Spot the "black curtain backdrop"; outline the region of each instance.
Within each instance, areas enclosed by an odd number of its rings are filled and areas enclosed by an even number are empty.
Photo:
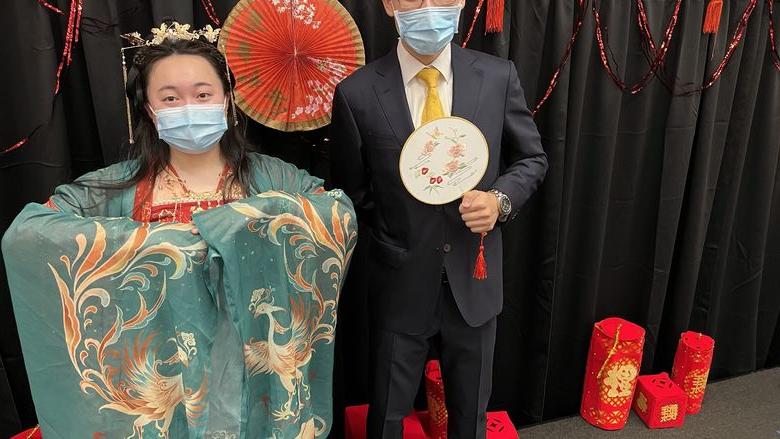
[[[551,165],[545,184],[514,222],[505,226],[505,308],[499,319],[491,408],[507,410],[519,426],[577,413],[590,332],[594,321],[617,315],[647,328],[642,374],[670,369],[679,333],[689,329],[705,332],[717,340],[711,378],[720,379],[780,364],[780,72],[772,64],[767,36],[769,25],[766,0],[759,0],[740,44],[718,83],[703,92],[679,96],[672,93],[694,89],[705,82],[716,68],[749,0],[725,0],[720,32],[711,38],[700,31],[707,0],[684,1],[665,66],[644,90],[634,95],[620,91],[602,68],[590,0],[584,22],[557,87],[536,118]],[[118,34],[147,30],[167,16],[199,26],[209,23],[200,0],[84,0],[81,39],[63,79],[63,93],[52,100],[55,73],[63,43],[65,19],[40,6],[35,0],[11,0],[0,15],[5,36],[0,43],[1,75],[5,98],[0,111],[0,149],[14,143],[40,124],[27,145],[0,157],[0,232],[4,231],[25,203],[45,200],[55,187],[85,172],[122,159],[126,133]],[[504,33],[484,36],[484,16],[478,22],[470,47],[512,59],[517,65],[528,101],[534,105],[542,96],[572,34],[580,10],[577,0],[506,0]],[[341,301],[334,389],[334,437],[340,437],[343,406],[367,401],[367,297],[372,288],[365,271],[366,246],[360,241]],[[3,270],[0,266],[0,436],[36,424]],[[649,68],[637,26],[635,0],[595,0],[609,37],[609,59],[621,79],[632,84]],[[284,134],[252,124],[247,134],[265,152],[282,158],[328,179],[328,130]],[[393,23],[382,11],[380,0],[342,0],[361,28],[369,62],[388,52],[397,41]],[[658,44],[675,6],[672,0],[644,0],[651,30]],[[471,20],[477,0],[467,0],[459,38]],[[235,0],[214,0],[217,15],[224,20]],[[68,0],[51,2],[67,10]]]

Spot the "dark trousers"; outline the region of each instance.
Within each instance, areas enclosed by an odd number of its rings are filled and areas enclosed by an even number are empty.
[[[371,354],[373,366],[372,388],[367,426],[368,439],[387,438],[402,438],[403,432],[402,420],[413,411],[413,405],[421,380],[430,345],[435,344],[439,348],[448,417],[448,438],[486,438],[486,411],[491,389],[493,351],[495,343],[496,317],[479,327],[471,327],[465,322],[458,309],[446,279],[442,284],[437,308],[426,332],[419,335],[412,335],[387,331],[380,328],[373,328],[371,340]]]

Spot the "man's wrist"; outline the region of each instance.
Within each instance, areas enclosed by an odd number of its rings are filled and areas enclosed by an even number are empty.
[[[512,210],[511,203],[507,195],[494,188],[489,190],[496,198],[498,209],[498,222],[505,222],[509,219]]]

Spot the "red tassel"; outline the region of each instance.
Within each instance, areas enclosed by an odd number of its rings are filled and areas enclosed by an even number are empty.
[[[486,233],[481,233],[479,251],[475,266],[473,277],[478,280],[483,280],[487,278],[487,266],[484,254],[484,240]]]
[[[486,24],[486,33],[498,33],[503,30],[504,8],[504,4],[505,0],[488,0]]]
[[[722,0],[711,0],[708,4],[704,20],[703,27],[703,33],[717,34],[721,18],[722,9],[723,5]]]

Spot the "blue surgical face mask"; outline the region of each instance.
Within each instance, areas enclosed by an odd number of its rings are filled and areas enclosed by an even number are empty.
[[[394,14],[401,39],[412,49],[420,55],[435,55],[441,52],[451,41],[458,28],[461,6],[453,6],[451,7],[429,7],[403,12],[398,11]]]
[[[198,154],[206,152],[218,143],[227,129],[227,120],[225,110],[225,104],[211,104],[207,105],[187,105],[179,107],[156,110],[150,109],[156,117],[156,126],[159,138],[164,141],[171,147],[188,154]]]

